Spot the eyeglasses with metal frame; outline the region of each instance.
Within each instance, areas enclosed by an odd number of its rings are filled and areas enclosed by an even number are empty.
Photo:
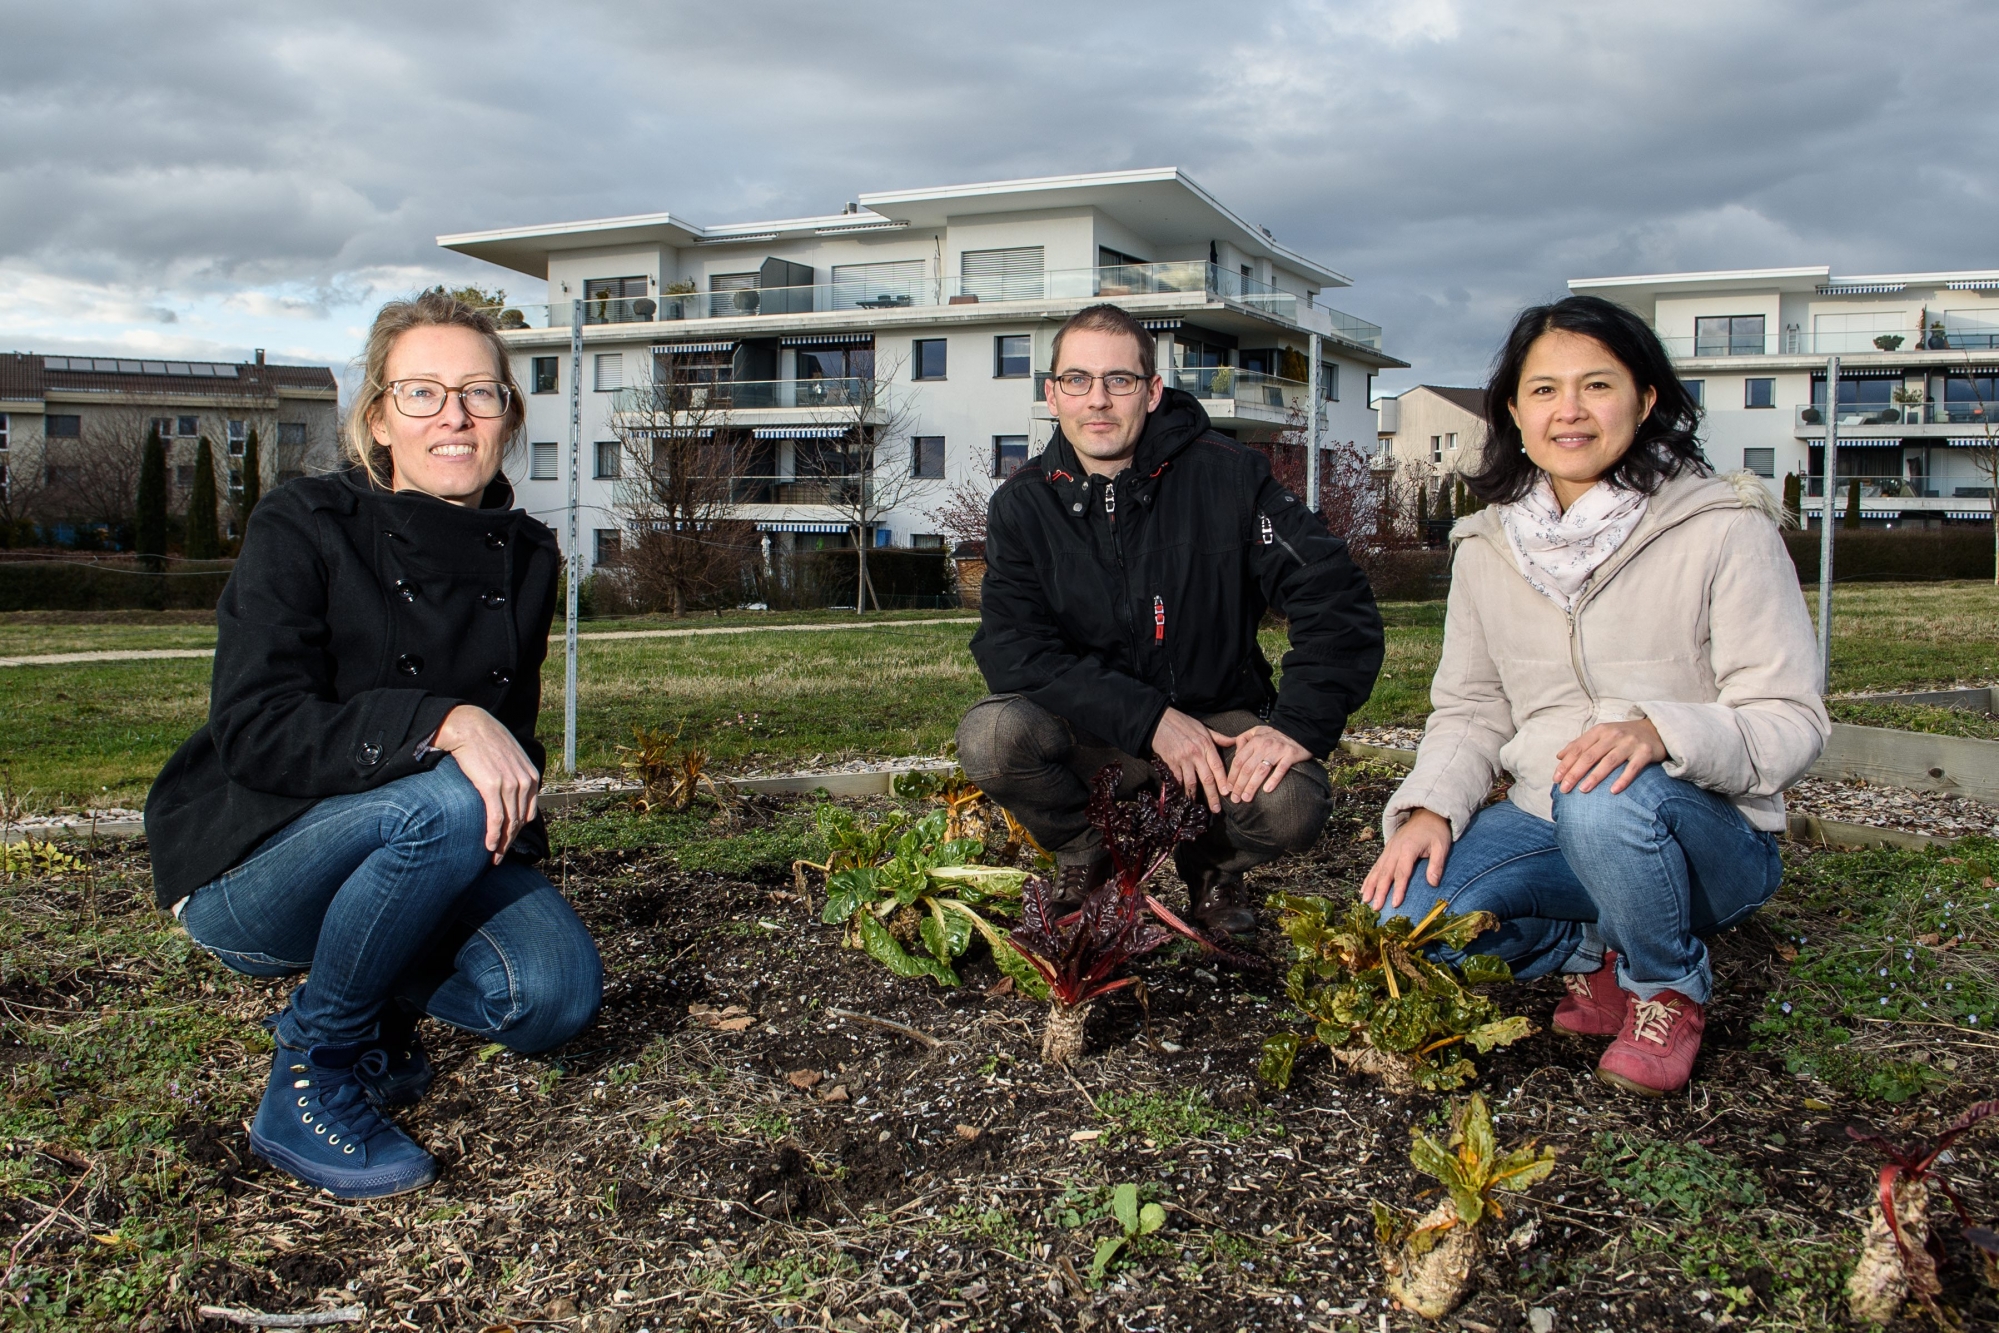
[[[1063,393],[1071,397],[1087,395],[1095,382],[1101,380],[1107,392],[1115,396],[1128,396],[1138,391],[1145,383],[1144,377],[1132,372],[1110,372],[1100,375],[1092,375],[1079,371],[1069,371],[1052,377]]]
[[[510,403],[511,392],[507,385],[493,380],[476,380],[453,389],[435,380],[411,379],[392,382],[385,387],[400,413],[411,418],[428,418],[440,413],[452,395],[457,395],[469,416],[490,419],[504,416]]]

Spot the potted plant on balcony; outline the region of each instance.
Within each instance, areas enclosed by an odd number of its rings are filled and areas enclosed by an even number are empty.
[[[1900,410],[1895,413],[1894,419],[1911,424],[1919,424],[1922,418],[1922,406],[1926,400],[1926,393],[1920,388],[1903,385],[1893,390],[1891,397]]]
[[[1923,345],[1929,349],[1936,350],[1945,350],[1949,349],[1949,343],[1943,322],[1939,320],[1930,322],[1928,336]]]
[[[1899,349],[1904,340],[1904,336],[1897,334],[1876,336],[1872,341],[1875,348],[1884,351],[1894,351]]]

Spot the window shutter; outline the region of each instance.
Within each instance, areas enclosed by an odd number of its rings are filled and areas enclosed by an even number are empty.
[[[961,273],[965,293],[986,300],[1015,300],[1040,299],[1043,295],[1044,249],[1040,246],[963,252],[961,256]]]
[[[559,476],[558,457],[558,445],[553,442],[535,442],[531,444],[530,480],[557,480]]]
[[[600,392],[617,390],[623,388],[623,379],[622,375],[623,359],[622,353],[614,352],[596,354],[594,361],[594,389]]]
[[[712,274],[709,279],[710,317],[725,317],[730,315],[757,312],[758,304],[755,297],[738,297],[736,293],[757,291],[762,283],[759,270],[738,273]]]
[[[916,303],[927,280],[927,261],[915,260],[832,266],[832,309],[852,309],[864,302]]]

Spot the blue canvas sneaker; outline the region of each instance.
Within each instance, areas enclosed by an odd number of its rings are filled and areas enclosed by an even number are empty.
[[[356,1072],[370,1102],[383,1109],[414,1104],[424,1096],[433,1082],[434,1073],[416,1026],[416,1019],[392,1001],[383,1009],[376,1043],[385,1059],[381,1062],[365,1057],[356,1065]]]
[[[379,1046],[365,1042],[315,1046],[305,1051],[278,1046],[267,1090],[251,1127],[250,1146],[261,1157],[305,1183],[346,1199],[383,1197],[427,1186],[437,1178],[435,1159],[370,1104],[356,1067],[364,1061],[385,1068],[387,1059]]]

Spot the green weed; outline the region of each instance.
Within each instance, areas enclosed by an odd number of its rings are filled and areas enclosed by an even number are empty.
[[[1166,1148],[1188,1139],[1217,1138],[1235,1142],[1260,1130],[1264,1119],[1259,1110],[1237,1113],[1216,1108],[1208,1092],[1198,1088],[1184,1088],[1174,1092],[1112,1093],[1097,1099],[1101,1114],[1127,1136],[1150,1140]]]
[[[1640,1141],[1620,1133],[1598,1133],[1593,1140],[1593,1148],[1582,1164],[1614,1191],[1649,1210],[1697,1223],[1718,1209],[1738,1210],[1761,1207],[1764,1195],[1755,1178],[1731,1158],[1713,1152],[1699,1144],[1656,1140]]]

